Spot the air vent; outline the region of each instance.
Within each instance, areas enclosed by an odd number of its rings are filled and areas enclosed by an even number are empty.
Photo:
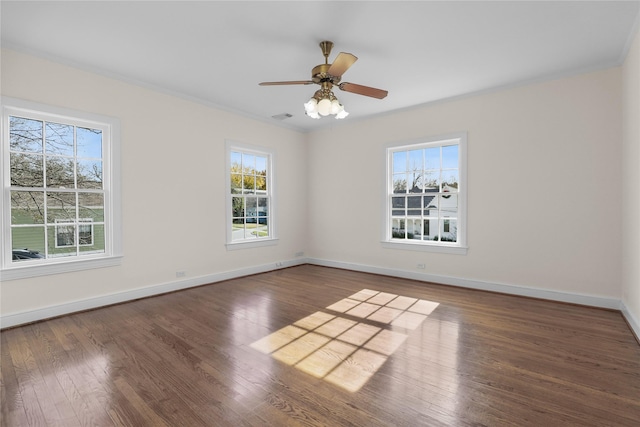
[[[280,121],[293,117],[293,115],[288,113],[283,113],[281,114],[280,114],[272,116],[273,119],[280,120]]]

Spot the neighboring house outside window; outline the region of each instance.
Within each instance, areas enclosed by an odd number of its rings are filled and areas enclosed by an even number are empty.
[[[76,239],[76,228],[73,224],[76,222],[72,219],[56,219],[55,246],[56,248],[67,247],[74,247]],[[93,232],[93,218],[80,218],[78,222],[77,230],[79,246],[90,246],[94,245]]]
[[[231,248],[252,245],[273,244],[275,240],[273,184],[273,152],[259,147],[253,147],[227,141],[227,247]]]
[[[466,134],[458,134],[450,136],[396,145],[387,148],[387,188],[386,192],[385,227],[383,242],[386,246],[414,249],[458,253],[466,253]]]
[[[2,271],[3,279],[25,277],[113,265],[117,264],[120,253],[117,121],[111,118],[16,100],[3,98],[2,165],[5,172],[2,177]]]

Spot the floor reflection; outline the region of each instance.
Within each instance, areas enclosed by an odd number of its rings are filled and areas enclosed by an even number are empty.
[[[328,312],[318,311],[250,344],[252,348],[266,354],[270,354],[273,358],[352,392],[358,391],[378,370],[385,362],[406,340],[410,331],[418,328],[427,317],[440,303],[367,289],[364,289],[325,308]],[[351,319],[366,319],[367,323]],[[404,329],[406,333],[398,332],[397,329]],[[344,318],[340,314],[350,316]]]

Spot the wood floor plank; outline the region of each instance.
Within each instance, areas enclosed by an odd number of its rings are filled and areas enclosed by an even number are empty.
[[[0,351],[1,357],[0,364],[1,370],[0,374],[1,382],[0,381],[1,409],[2,418],[7,424],[18,425],[28,425],[27,417],[20,389],[20,384],[18,380],[11,356],[9,343],[14,341],[14,336],[21,332],[16,330],[11,330],[0,334]]]
[[[465,289],[351,271],[304,265],[167,294],[1,331],[1,413],[3,426],[249,426],[552,426],[638,426],[640,418],[640,347],[619,312]]]

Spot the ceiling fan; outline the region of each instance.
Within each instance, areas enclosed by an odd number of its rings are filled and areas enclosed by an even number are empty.
[[[300,85],[317,84],[321,87],[305,105],[305,111],[308,116],[318,119],[322,116],[335,115],[337,119],[345,118],[348,114],[333,93],[331,89],[335,86],[344,91],[375,98],[384,99],[389,91],[347,82],[341,82],[341,77],[355,62],[358,58],[350,53],[340,52],[331,65],[327,61],[334,44],[330,41],[321,41],[320,47],[325,58],[325,63],[318,65],[312,69],[310,80],[268,82],[260,82],[260,86],[283,85]]]

